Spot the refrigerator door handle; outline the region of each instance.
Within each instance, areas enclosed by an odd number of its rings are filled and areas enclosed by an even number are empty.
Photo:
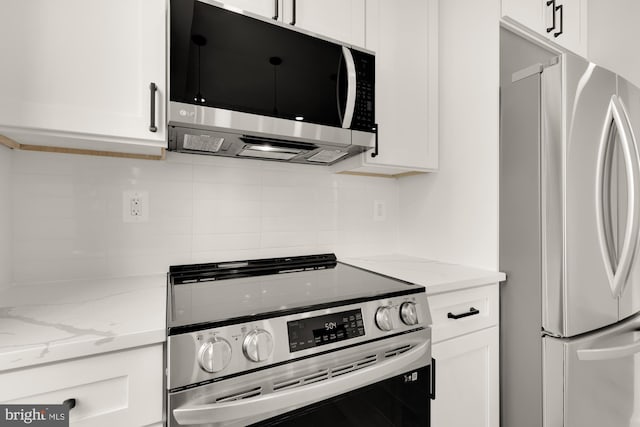
[[[578,359],[582,361],[599,361],[615,359],[634,355],[635,354],[640,353],[640,339],[639,339],[629,344],[600,348],[596,348],[580,349],[576,351]]]
[[[612,293],[615,298],[619,297],[624,290],[638,243],[638,232],[640,225],[640,197],[638,183],[640,163],[635,137],[631,128],[624,106],[617,95],[613,95],[608,108],[599,148],[596,176],[596,204],[597,228],[601,251]],[[610,212],[605,204],[604,196],[606,181],[610,175],[610,166],[608,162],[612,161],[612,150],[615,133],[613,129],[617,130],[621,145],[626,171],[628,193],[627,218],[622,247],[616,266],[611,225],[608,220]]]

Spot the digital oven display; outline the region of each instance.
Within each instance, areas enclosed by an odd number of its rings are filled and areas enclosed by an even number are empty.
[[[364,328],[361,309],[348,311],[287,322],[290,353],[310,348],[316,347],[366,335]]]

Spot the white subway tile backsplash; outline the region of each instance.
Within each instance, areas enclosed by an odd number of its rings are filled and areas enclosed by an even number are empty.
[[[9,160],[0,152],[0,167],[5,162],[13,165],[12,172],[0,169],[12,183],[13,190],[8,196],[0,190],[0,201],[9,200],[12,231],[2,230],[2,205],[0,211],[0,234],[13,242],[14,271],[11,276],[19,283],[37,281],[160,273],[166,272],[170,265],[333,252],[344,257],[389,252],[396,246],[398,188],[396,180],[331,174],[327,169],[320,167],[169,153],[166,161],[147,161],[40,153],[18,152]],[[123,193],[128,190],[148,191],[149,197],[149,221],[141,223],[123,223]],[[375,222],[373,218],[373,200],[385,200],[387,220]]]
[[[311,216],[278,216],[274,217],[268,216],[264,216],[262,219],[262,228],[263,232],[307,232],[310,230],[316,230],[314,218]]]
[[[313,216],[319,207],[316,204],[302,201],[280,201],[264,200],[262,203],[262,215],[269,217],[307,216]]]
[[[209,165],[193,165],[193,180],[199,182],[206,182],[239,185],[258,185],[261,181],[262,171],[258,168],[253,169],[233,167],[213,167]]]
[[[287,202],[294,201],[300,203],[311,203],[315,198],[315,193],[313,188],[293,186],[264,186],[262,189],[262,200],[266,201],[281,202]],[[288,177],[292,180],[296,177]]]
[[[262,248],[289,248],[303,246],[301,247],[314,246],[317,242],[317,231],[282,231],[274,232],[264,231],[262,234]]]
[[[261,237],[260,233],[236,233],[214,234],[199,234],[197,231],[193,236],[193,245],[192,247],[194,252],[205,252],[231,250],[254,249],[260,248],[260,241]]]
[[[261,225],[259,217],[228,217],[212,216],[200,216],[197,212],[194,216],[193,230],[198,234],[212,234],[245,233],[259,233],[261,230]]]
[[[245,184],[234,185],[218,183],[202,182],[194,182],[193,187],[193,195],[196,200],[206,199],[215,200],[228,200],[259,201],[261,198],[261,187],[258,185],[243,185]]]
[[[61,259],[33,260],[34,259],[18,259],[14,264],[14,278],[16,283],[50,282],[51,281],[97,278],[110,276],[109,271],[107,266],[108,258],[104,256],[87,256],[85,257],[80,257]]]

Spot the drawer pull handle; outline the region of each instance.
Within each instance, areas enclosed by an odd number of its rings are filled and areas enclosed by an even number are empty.
[[[450,311],[447,315],[447,318],[454,319],[458,319],[462,318],[479,314],[480,312],[479,310],[473,307],[470,307],[469,311],[464,313],[458,314],[454,314]]]
[[[64,401],[63,401],[62,405],[67,406],[69,412],[72,409],[76,406],[76,400],[75,398],[71,398]]]

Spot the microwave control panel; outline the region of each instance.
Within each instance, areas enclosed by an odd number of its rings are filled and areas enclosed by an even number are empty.
[[[355,50],[351,50],[355,64],[357,80],[356,91],[356,99],[352,124],[351,128],[355,130],[361,130],[371,132],[375,124],[375,56]]]

